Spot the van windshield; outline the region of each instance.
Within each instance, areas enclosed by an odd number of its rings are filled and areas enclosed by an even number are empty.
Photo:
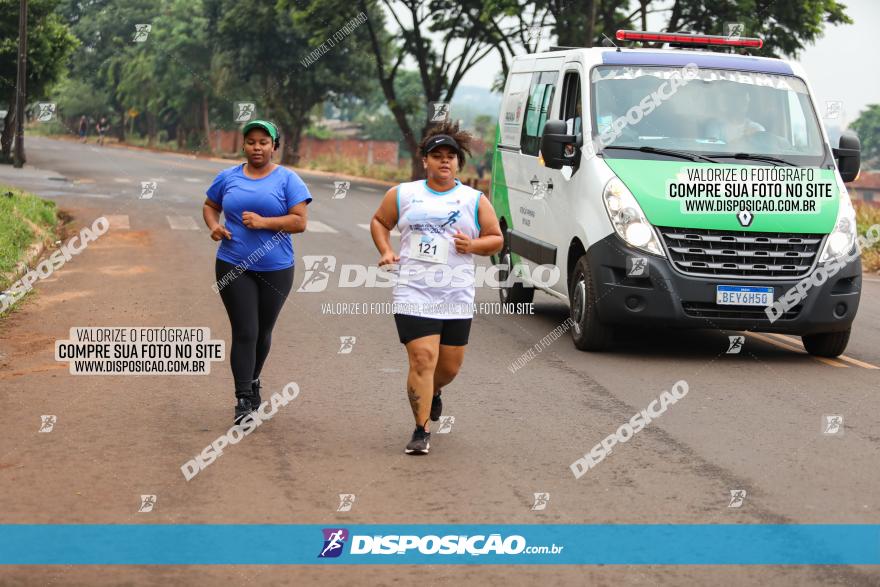
[[[819,166],[825,158],[825,149],[806,85],[801,79],[790,76],[751,72],[697,68],[692,65],[686,68],[645,66],[597,66],[591,72],[592,126],[596,152],[609,147],[628,147],[629,154],[612,148],[615,156],[657,157],[631,149],[642,147],[683,151],[731,162],[735,160],[724,155],[746,154],[777,158],[799,166]]]

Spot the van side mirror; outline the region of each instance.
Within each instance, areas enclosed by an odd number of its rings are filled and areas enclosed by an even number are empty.
[[[832,148],[833,155],[837,160],[837,166],[843,182],[847,183],[856,179],[860,169],[860,140],[855,132],[848,130],[842,132],[839,139],[838,148]]]
[[[567,134],[567,126],[565,122],[560,120],[546,121],[542,135],[540,149],[546,167],[553,169],[560,169],[564,166],[575,166],[579,156],[579,149],[569,149],[570,154],[566,154],[566,145],[578,145],[578,139],[576,135]]]

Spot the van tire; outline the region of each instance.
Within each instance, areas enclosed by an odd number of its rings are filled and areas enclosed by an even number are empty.
[[[801,337],[804,346],[808,353],[815,356],[828,357],[837,357],[845,351],[851,334],[851,327],[844,331],[805,335]]]
[[[509,287],[503,285],[508,279],[513,267],[512,259],[512,255],[509,244],[505,239],[504,249],[499,253],[499,265],[503,268],[499,271],[498,278],[502,285],[499,286],[499,294],[500,302],[506,306],[513,304],[527,304],[532,303],[535,290],[531,287],[527,287],[521,282],[515,282]]]
[[[599,321],[596,292],[592,279],[592,273],[586,255],[582,255],[576,263],[573,271],[569,294],[572,339],[577,349],[584,351],[599,351],[606,350],[611,344],[613,338],[612,331],[608,326]]]

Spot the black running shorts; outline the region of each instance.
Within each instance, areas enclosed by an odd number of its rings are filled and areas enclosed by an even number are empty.
[[[395,314],[394,316],[399,336],[400,342],[404,344],[421,337],[440,334],[440,344],[454,346],[467,346],[472,319],[468,318],[462,319],[439,319],[401,314]]]

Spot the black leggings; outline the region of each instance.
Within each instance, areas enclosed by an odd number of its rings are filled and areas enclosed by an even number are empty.
[[[230,320],[232,335],[230,360],[235,386],[236,396],[250,395],[253,380],[258,378],[270,350],[272,329],[293,284],[294,267],[281,270],[264,272],[246,270],[240,273],[236,266],[217,258],[215,272],[221,297]]]

